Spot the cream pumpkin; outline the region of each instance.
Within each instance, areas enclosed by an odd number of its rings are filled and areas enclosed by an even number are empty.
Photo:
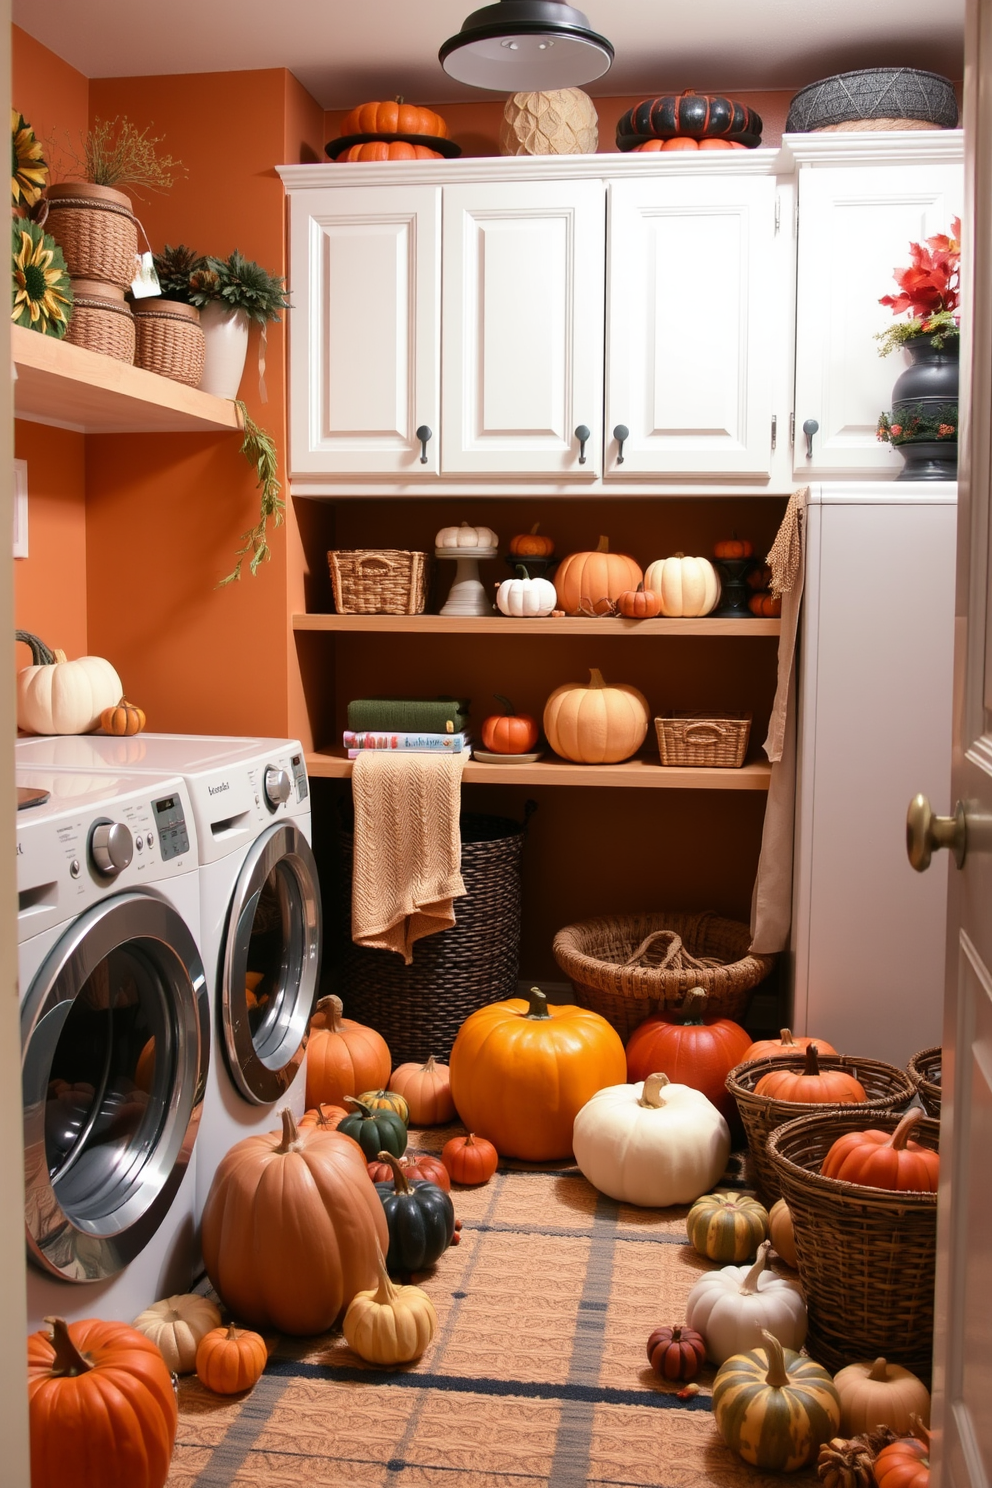
[[[874,1362],[860,1361],[844,1367],[834,1377],[834,1385],[839,1395],[841,1407],[841,1428],[846,1437],[869,1431],[880,1425],[889,1427],[900,1436],[912,1433],[912,1416],[917,1415],[925,1426],[930,1424],[930,1394],[923,1382],[909,1370],[879,1357]]]
[[[45,735],[66,735],[86,733],[99,726],[102,712],[116,704],[124,692],[118,673],[107,660],[94,656],[85,656],[69,661],[63,650],[50,650],[36,637],[26,632],[17,632],[17,637],[31,647],[34,663],[16,673],[17,727],[29,733]]]
[[[688,557],[679,552],[671,557],[653,562],[648,568],[644,577],[645,588],[651,590],[660,598],[662,615],[669,617],[695,617],[707,615],[716,607],[721,595],[721,584],[713,564],[704,557]]]
[[[571,683],[557,688],[546,702],[543,718],[544,730],[551,748],[561,757],[578,763],[595,764],[620,762],[634,755],[645,741],[650,719],[650,710],[646,699],[637,688],[623,684],[606,684],[599,669],[592,668],[589,684]]]
[[[519,577],[501,582],[496,597],[497,607],[503,615],[522,617],[528,616],[541,617],[550,615],[557,605],[557,596],[554,584],[543,578],[529,578],[525,565],[519,565],[517,571]]]
[[[134,1319],[133,1327],[153,1342],[159,1349],[169,1369],[176,1374],[188,1374],[195,1370],[198,1345],[206,1334],[220,1326],[221,1318],[219,1309],[209,1298],[195,1294],[180,1294],[171,1296],[154,1304]]]
[[[752,1266],[728,1266],[704,1276],[691,1288],[686,1301],[686,1324],[700,1332],[706,1341],[707,1357],[716,1364],[722,1364],[733,1355],[758,1347],[762,1342],[762,1330],[767,1329],[786,1348],[798,1351],[804,1342],[807,1329],[806,1305],[798,1283],[780,1278],[766,1268],[770,1242],[765,1240],[759,1248],[757,1258]]]
[[[446,527],[439,530],[435,538],[435,547],[441,549],[496,549],[499,545],[499,539],[496,533],[487,527],[474,527],[463,521],[460,525]]]

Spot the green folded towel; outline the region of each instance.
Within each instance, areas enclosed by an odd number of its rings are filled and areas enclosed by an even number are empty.
[[[354,700],[349,703],[347,713],[347,728],[353,732],[380,731],[439,733],[459,733],[466,727],[470,700],[445,697],[431,699],[405,698],[371,698]]]

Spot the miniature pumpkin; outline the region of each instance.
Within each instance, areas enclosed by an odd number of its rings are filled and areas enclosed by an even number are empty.
[[[444,1146],[441,1156],[444,1165],[454,1181],[464,1185],[480,1185],[489,1181],[497,1169],[499,1158],[496,1148],[486,1139],[469,1132],[466,1136],[453,1137]]]
[[[586,613],[605,613],[622,592],[635,588],[645,579],[641,569],[632,557],[610,552],[608,538],[601,536],[596,550],[567,555],[558,566],[554,581],[560,608],[570,615]]]
[[[539,738],[539,731],[535,720],[528,715],[517,714],[509,700],[501,695],[495,695],[505,708],[504,714],[492,715],[484,720],[480,731],[485,749],[493,753],[512,755],[526,753],[534,748]]]
[[[109,662],[97,656],[85,656],[69,661],[64,651],[50,649],[36,636],[28,632],[16,631],[16,638],[31,647],[33,664],[18,671],[16,678],[17,724],[20,729],[33,734],[56,735],[87,733],[98,726],[104,709],[114,706],[123,693],[120,677]]]
[[[139,1332],[123,1323],[89,1319],[67,1325],[63,1318],[46,1318],[52,1330],[35,1332],[27,1339],[31,1482],[34,1488],[51,1488],[71,1484],[73,1488],[162,1488],[168,1476],[179,1415],[171,1375],[157,1346]]]
[[[531,578],[524,563],[516,567],[517,577],[505,581],[499,585],[496,598],[497,607],[503,615],[513,617],[541,617],[550,615],[558,605],[555,586],[545,578]]]
[[[291,1110],[282,1110],[282,1132],[254,1135],[236,1143],[221,1161],[214,1175],[202,1217],[202,1249],[206,1270],[219,1295],[231,1311],[260,1328],[275,1328],[291,1334],[314,1334],[328,1329],[359,1290],[375,1282],[375,1246],[388,1246],[388,1231],[381,1204],[366,1172],[365,1160],[355,1143],[336,1132],[298,1130]]]
[[[404,141],[369,141],[353,144],[336,157],[338,163],[346,163],[397,160],[435,160],[444,158],[441,153],[419,144],[415,145]]]
[[[702,1336],[691,1328],[682,1325],[660,1327],[653,1331],[647,1340],[647,1355],[652,1367],[663,1379],[688,1381],[694,1378],[705,1361],[705,1345]]]
[[[764,1344],[729,1359],[717,1373],[713,1389],[712,1403],[715,1422],[725,1442],[747,1462],[766,1471],[797,1471],[816,1459],[820,1447],[836,1435],[840,1418],[839,1400],[829,1374],[820,1365],[783,1345],[770,1331],[761,1330]]]
[[[627,1043],[627,1070],[630,1081],[643,1080],[653,1070],[664,1069],[672,1080],[701,1091],[729,1122],[737,1117],[736,1101],[726,1089],[726,1079],[729,1072],[746,1057],[750,1036],[740,1025],[724,1017],[707,1015],[708,994],[701,988],[691,988],[686,994],[682,1008],[682,1022],[673,1022],[661,1013],[650,1016],[636,1028]]]
[[[782,608],[782,596],[763,592],[759,592],[751,595],[748,601],[748,606],[751,613],[758,617],[765,618],[775,618],[781,616]]]
[[[544,730],[551,748],[563,758],[585,764],[616,763],[630,758],[644,743],[650,719],[650,709],[646,699],[638,689],[624,684],[607,684],[598,668],[592,668],[589,683],[569,683],[558,687],[547,700],[543,716]]]
[[[664,140],[672,136],[685,135],[697,140],[710,139],[726,139],[756,144],[760,141],[762,122],[760,116],[746,105],[721,95],[698,94],[691,88],[677,94],[669,94],[643,100],[621,116],[617,126],[617,142],[621,148],[627,138],[652,137]]]
[[[403,1095],[390,1089],[380,1089],[363,1092],[358,1098],[362,1104],[374,1111],[386,1110],[394,1112],[407,1127],[410,1120],[409,1106]]]
[[[407,1153],[402,1161],[404,1172],[409,1180],[416,1179],[434,1183],[450,1194],[451,1182],[450,1176],[440,1157],[426,1153]],[[385,1175],[381,1175],[376,1181],[384,1181]]]
[[[753,555],[753,544],[748,540],[740,539],[735,532],[731,538],[718,541],[714,546],[714,555],[717,559],[726,560],[737,560],[749,558]]]
[[[913,1422],[913,1435],[902,1438],[886,1446],[880,1451],[873,1464],[874,1480],[878,1488],[928,1488],[930,1479],[929,1432],[919,1419],[915,1418]]]
[[[457,549],[461,548],[490,550],[499,547],[499,538],[491,528],[481,526],[477,527],[471,526],[465,521],[458,526],[449,526],[438,531],[435,538],[435,546],[439,549]]]
[[[382,1151],[378,1158],[392,1167],[392,1182],[377,1182],[374,1189],[382,1203],[389,1231],[389,1243],[385,1267],[392,1274],[408,1274],[421,1271],[435,1263],[451,1243],[455,1232],[454,1208],[449,1194],[435,1183],[417,1179],[409,1180],[400,1163],[391,1153]]]
[[[575,1116],[572,1147],[578,1167],[593,1186],[620,1202],[659,1208],[692,1202],[723,1174],[731,1148],[728,1125],[705,1096],[685,1085],[672,1084],[664,1073],[653,1073],[641,1083],[620,1084],[599,1090]]]
[[[411,1124],[418,1126],[427,1126],[444,1124],[454,1119],[456,1112],[450,1092],[450,1081],[448,1065],[437,1062],[432,1054],[424,1064],[406,1063],[394,1070],[390,1078],[390,1087],[405,1097],[409,1108]]]
[[[310,1035],[307,1052],[306,1105],[313,1108],[323,1103],[341,1105],[345,1096],[354,1096],[360,1090],[384,1086],[389,1077],[392,1063],[386,1042],[376,1031],[356,1021],[344,1018],[342,1001],[334,995],[319,999],[310,1026]]]
[[[784,1067],[770,1071],[760,1078],[754,1088],[755,1094],[786,1102],[845,1104],[865,1102],[868,1098],[863,1086],[855,1077],[840,1069],[821,1069],[818,1058],[818,1046],[811,1042],[806,1048],[804,1067],[800,1070]]]
[[[769,1057],[794,1055],[802,1053],[812,1043],[816,1043],[819,1055],[836,1055],[838,1051],[825,1040],[813,1037],[795,1036],[789,1028],[782,1028],[779,1040],[769,1039],[756,1041],[748,1046],[741,1057],[741,1062],[750,1062]]]
[[[298,1124],[300,1130],[313,1129],[328,1131],[333,1131],[337,1130],[341,1122],[349,1113],[345,1107],[323,1103],[316,1107],[305,1111]]]
[[[668,558],[657,560],[648,567],[644,577],[644,584],[660,596],[661,613],[668,617],[697,617],[709,614],[718,604],[721,594],[720,580],[713,565],[708,559],[700,557],[688,557],[680,552]]]
[[[393,101],[371,101],[358,106],[346,114],[341,124],[341,135],[362,134],[403,134],[448,137],[448,125],[441,115],[426,107],[407,104],[399,95]]]
[[[778,1277],[766,1268],[770,1242],[766,1240],[760,1246],[753,1266],[728,1266],[705,1275],[691,1288],[686,1301],[686,1323],[702,1333],[706,1343],[707,1357],[717,1364],[758,1345],[766,1327],[784,1347],[797,1350],[802,1347],[807,1331],[806,1307],[801,1289],[796,1282]]]
[[[909,1370],[879,1357],[874,1362],[859,1361],[842,1368],[833,1378],[840,1399],[841,1411],[841,1430],[849,1436],[868,1431],[879,1425],[887,1426],[901,1436],[911,1432],[914,1414],[927,1426],[930,1419],[930,1394],[923,1382]]]
[[[389,1367],[411,1362],[421,1357],[436,1332],[438,1321],[434,1306],[425,1292],[416,1286],[395,1286],[390,1279],[381,1252],[377,1255],[378,1287],[359,1292],[351,1302],[343,1320],[342,1330],[349,1347],[368,1363]]]
[[[196,1352],[200,1341],[209,1331],[220,1326],[220,1311],[210,1299],[196,1294],[172,1295],[154,1304],[136,1317],[132,1326],[157,1345],[168,1368],[175,1374],[191,1374],[196,1366]]]
[[[939,1181],[939,1153],[910,1140],[910,1134],[925,1114],[918,1106],[906,1111],[892,1133],[872,1128],[844,1134],[833,1143],[822,1162],[821,1173],[827,1177],[864,1186],[900,1191],[937,1192]]]
[[[793,1222],[791,1211],[785,1199],[778,1199],[769,1212],[769,1234],[774,1249],[783,1261],[793,1269],[797,1269],[798,1265]]]
[[[686,1225],[688,1238],[698,1253],[714,1261],[737,1264],[752,1259],[768,1233],[768,1213],[756,1199],[724,1192],[714,1192],[699,1198],[694,1202],[687,1217]]]
[[[642,584],[635,589],[623,591],[617,598],[617,608],[621,616],[635,619],[653,618],[659,615],[661,610],[660,597],[650,590],[645,590]]]
[[[539,535],[539,523],[534,523],[529,533],[515,535],[510,541],[510,551],[512,555],[525,557],[529,556],[547,558],[552,556],[554,552],[554,540],[546,535]]]
[[[544,1162],[571,1154],[573,1122],[580,1109],[601,1088],[624,1080],[625,1060],[622,1043],[612,1026],[597,1013],[572,1005],[551,1006],[542,992],[532,987],[528,1000],[511,999],[490,1004],[471,1014],[461,1026],[450,1056],[451,1093],[462,1121],[469,1130],[487,1137],[501,1155]],[[458,1175],[448,1158],[444,1163],[457,1181]]]
[[[128,737],[136,735],[145,728],[146,716],[143,710],[122,697],[116,705],[104,709],[100,716],[100,726],[108,735]]]
[[[345,1097],[346,1103],[353,1108],[339,1124],[338,1132],[354,1139],[359,1145],[367,1162],[373,1161],[384,1147],[397,1158],[404,1154],[407,1143],[407,1128],[405,1123],[395,1111],[388,1109],[374,1110],[357,1097]]]
[[[207,1333],[201,1341],[196,1353],[196,1373],[201,1383],[216,1394],[232,1395],[252,1388],[263,1373],[267,1359],[266,1343],[258,1333],[238,1328],[232,1323],[226,1327],[218,1327]]]

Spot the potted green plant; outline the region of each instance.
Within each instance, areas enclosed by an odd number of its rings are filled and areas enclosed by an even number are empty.
[[[199,388],[220,397],[235,399],[243,372],[250,324],[255,323],[262,327],[263,345],[267,323],[281,319],[280,312],[290,306],[283,279],[270,273],[235,250],[226,260],[208,256],[189,276],[189,301],[200,309],[202,326],[206,337],[206,356]]]

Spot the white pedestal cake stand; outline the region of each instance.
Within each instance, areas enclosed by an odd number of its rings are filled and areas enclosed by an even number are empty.
[[[442,616],[491,616],[494,612],[494,606],[480,578],[479,561],[498,558],[498,548],[435,548],[435,557],[440,560],[454,560],[456,564],[455,576],[446,602],[440,612]]]

